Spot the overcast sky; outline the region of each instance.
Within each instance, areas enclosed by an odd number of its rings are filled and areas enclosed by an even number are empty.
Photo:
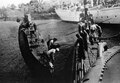
[[[0,0],[0,7],[4,6],[7,7],[7,5],[11,4],[15,4],[16,6],[21,3],[27,3],[31,1],[29,0]],[[49,0],[43,0],[46,1],[51,1]]]

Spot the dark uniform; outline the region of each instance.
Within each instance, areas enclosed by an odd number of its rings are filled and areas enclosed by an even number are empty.
[[[27,29],[31,26],[30,25],[29,23],[30,23],[28,19],[28,16],[26,15],[25,14],[22,22],[20,25],[22,28]]]
[[[80,34],[83,39],[84,45],[85,50],[88,51],[88,47],[87,38],[87,32],[85,30],[81,33]]]
[[[48,48],[48,50],[49,50],[53,48],[54,48],[55,42],[58,40],[55,38],[48,40],[47,44]]]
[[[84,46],[83,39],[80,35],[77,34],[76,36],[77,38],[77,42],[76,40],[75,45],[76,47],[79,43],[78,50],[78,58],[81,63],[82,58],[84,61],[86,57],[85,56]]]
[[[87,52],[88,50],[88,46],[87,37],[87,33],[84,29],[84,27],[82,27],[78,26],[79,33],[80,35],[83,39],[84,48]]]
[[[85,20],[85,14],[84,13],[80,13],[79,18],[79,22],[83,22],[84,24]]]
[[[89,21],[92,23],[90,24],[94,24],[93,16],[94,15],[90,14],[88,16],[88,21]]]

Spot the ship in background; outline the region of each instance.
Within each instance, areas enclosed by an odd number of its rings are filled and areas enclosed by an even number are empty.
[[[92,14],[93,14],[93,18],[96,24],[97,23],[103,23],[116,24],[120,24],[120,3],[119,3],[120,1],[118,0],[89,0],[86,6],[88,7],[88,12]],[[83,5],[84,0],[83,1],[83,3],[82,0],[80,2],[76,4],[75,2],[73,5],[73,3],[65,4],[63,1],[62,5],[61,5],[57,8],[55,10],[57,14],[61,19],[61,20],[66,21],[75,22],[79,22],[79,20],[80,16],[79,18],[80,13],[82,13],[84,9],[84,3]],[[70,5],[72,4],[72,6]]]

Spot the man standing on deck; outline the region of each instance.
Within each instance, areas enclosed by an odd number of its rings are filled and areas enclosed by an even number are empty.
[[[102,30],[100,26],[96,24],[91,24],[90,28],[91,36],[96,37],[101,37],[102,33]],[[94,39],[95,42],[96,40],[96,38],[92,38]]]
[[[77,40],[75,43],[75,47],[78,47],[77,54],[77,62],[78,60],[81,66],[80,69],[81,67],[81,74],[83,70],[83,75],[85,75],[85,73],[84,60],[86,59],[84,45],[83,38],[78,34],[76,34]]]
[[[83,26],[82,27],[79,23],[78,26],[78,31],[80,35],[83,39],[86,52],[87,50],[88,52],[88,49],[89,37],[88,33],[86,32],[85,25]]]
[[[85,56],[84,44],[83,39],[79,34],[76,34],[77,40],[75,43],[75,46],[78,46],[78,61],[82,62],[80,61],[83,59],[84,61],[86,57]]]
[[[23,19],[20,25],[21,26],[23,27],[21,28],[28,29],[29,26],[30,28],[28,16],[29,15],[25,14]]]

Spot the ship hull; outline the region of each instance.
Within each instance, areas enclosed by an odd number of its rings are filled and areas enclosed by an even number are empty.
[[[38,81],[44,83],[49,83],[47,82],[52,83],[52,73],[51,75],[50,71],[48,67],[46,67],[37,60],[34,55],[31,51],[29,45],[27,36],[23,30],[21,30],[22,28],[20,25],[18,32],[18,38],[19,46],[21,53],[21,54],[23,57],[26,64],[32,73],[32,74],[36,81]]]
[[[69,10],[55,9],[55,10],[57,14],[61,19],[63,21],[75,22],[79,22],[79,15],[81,12],[82,11],[77,12]]]
[[[112,24],[120,24],[120,12],[119,14],[120,10],[120,7],[111,7],[109,8],[98,8],[100,9],[96,8],[93,8],[89,9],[89,11],[92,15],[93,13],[93,18],[95,22],[95,23],[99,23]],[[79,13],[80,15],[81,11],[73,11],[69,10],[55,9],[55,10],[57,14],[61,19],[61,20],[65,21],[74,22],[79,22]]]

